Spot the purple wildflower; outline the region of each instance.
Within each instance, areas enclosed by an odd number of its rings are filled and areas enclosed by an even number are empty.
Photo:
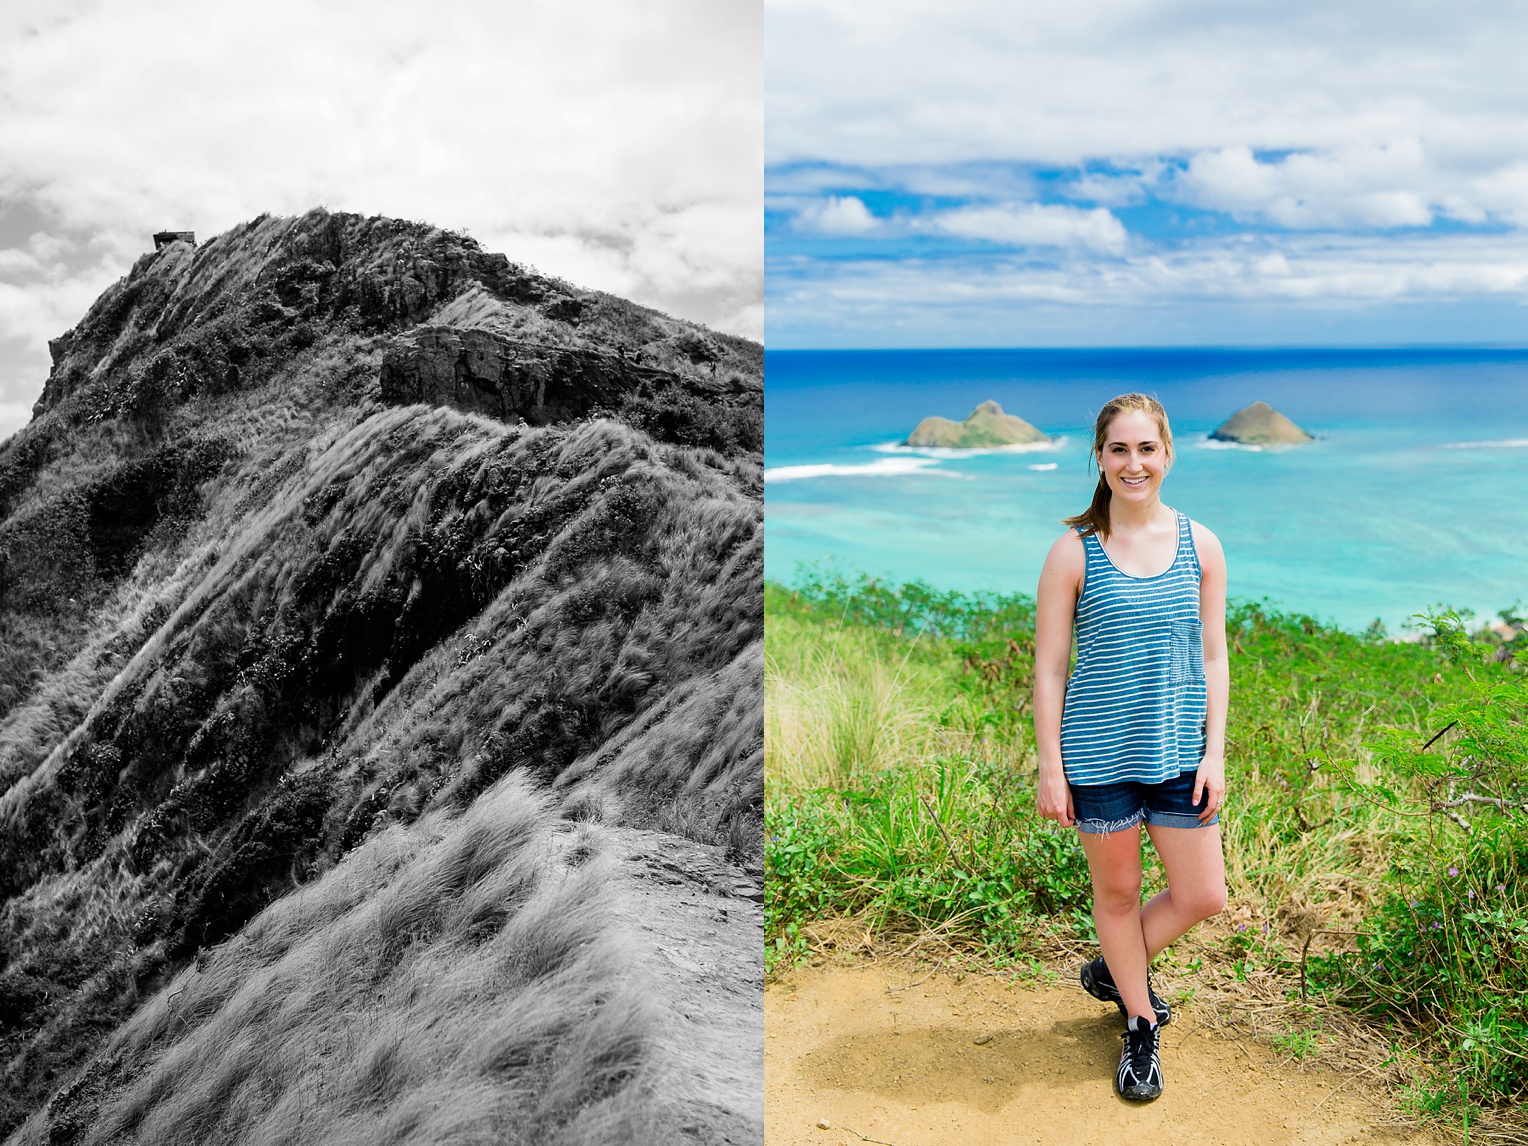
[[[1475,898],[1475,893],[1473,889],[1469,889],[1467,893],[1468,898],[1472,900]]]
[[[1442,924],[1440,922],[1434,921],[1429,928],[1432,930],[1438,930],[1442,928]]]
[[[1243,923],[1237,925],[1236,931],[1239,933],[1247,931],[1247,925]]]
[[[1451,877],[1457,877],[1459,873],[1458,868],[1454,866],[1450,866],[1448,870],[1448,875]]]

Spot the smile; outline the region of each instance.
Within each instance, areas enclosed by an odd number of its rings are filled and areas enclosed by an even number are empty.
[[[1147,480],[1146,475],[1138,478],[1131,478],[1121,477],[1120,479],[1123,484],[1134,487],[1140,486],[1145,484]]]

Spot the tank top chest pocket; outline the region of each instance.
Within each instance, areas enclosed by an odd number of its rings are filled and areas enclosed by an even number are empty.
[[[1203,679],[1204,672],[1202,634],[1202,622],[1196,618],[1178,618],[1169,623],[1169,683],[1175,685],[1192,683]]]

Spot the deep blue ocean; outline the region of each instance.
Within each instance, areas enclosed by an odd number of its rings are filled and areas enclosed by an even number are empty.
[[[789,583],[801,563],[830,561],[843,570],[902,580],[919,578],[944,588],[1033,592],[1044,554],[1064,528],[1058,519],[1084,509],[1096,479],[1088,464],[1092,415],[1109,397],[1135,389],[1156,395],[1169,412],[1178,455],[1162,499],[1208,526],[1224,542],[1232,597],[1259,599],[1356,630],[1378,619],[1399,635],[1415,613],[1436,603],[1471,609],[1481,621],[1528,595],[1528,350],[1148,350],[772,351],[766,354],[766,575]],[[925,415],[962,419],[988,398],[1057,438],[1048,448],[974,452],[916,451],[895,447]],[[1209,443],[1206,435],[1229,415],[1258,399],[1267,402],[1319,438],[1305,446],[1261,450]]]

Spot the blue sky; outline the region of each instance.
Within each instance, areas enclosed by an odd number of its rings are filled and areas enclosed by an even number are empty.
[[[49,370],[46,342],[74,325],[104,288],[126,273],[160,229],[191,229],[207,237],[261,213],[296,214],[316,206],[403,217],[468,231],[485,246],[586,287],[608,290],[689,319],[755,338],[761,337],[762,14],[758,0],[592,0],[575,6],[552,0],[467,0],[442,6],[395,0],[272,0],[256,7],[180,0],[7,0],[0,14],[0,440],[26,423]]]
[[[1528,16],[1511,4],[1249,2],[1230,6],[1194,0],[1081,0],[1061,6],[1026,0],[888,0],[874,7],[845,0],[769,0],[766,4],[766,313],[770,347],[900,346],[1528,344]]]

